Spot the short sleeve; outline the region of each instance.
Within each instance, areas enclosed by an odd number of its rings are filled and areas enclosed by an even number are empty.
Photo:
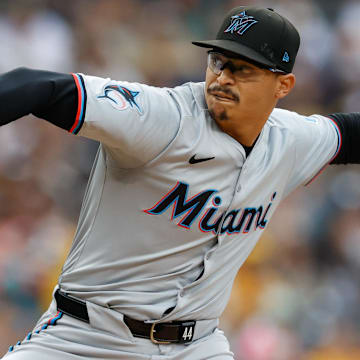
[[[136,164],[145,163],[151,160],[161,153],[174,138],[178,130],[180,121],[180,112],[176,102],[167,88],[158,88],[136,83],[131,83],[123,81],[117,81],[79,74],[73,74],[78,92],[78,106],[75,121],[70,132],[99,141],[118,155],[117,157],[127,165],[132,158]]]
[[[336,123],[332,119],[320,115],[304,116],[294,113],[290,113],[295,117],[290,121],[294,140],[295,162],[292,173],[289,180],[287,194],[301,184],[306,185],[310,184],[322,171],[337,155],[341,146],[341,133]]]

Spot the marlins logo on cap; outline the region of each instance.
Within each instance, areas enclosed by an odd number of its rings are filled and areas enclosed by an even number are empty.
[[[255,20],[253,16],[248,16],[245,11],[244,11],[237,15],[231,16],[231,23],[228,28],[224,31],[225,33],[229,32],[233,34],[235,32],[240,35],[243,35],[245,31],[247,31],[250,27],[258,22],[259,21]]]

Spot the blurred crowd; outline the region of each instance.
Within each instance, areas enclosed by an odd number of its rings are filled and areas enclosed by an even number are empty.
[[[360,111],[360,2],[349,0],[271,0],[267,1],[199,0],[82,0],[67,1],[47,0],[0,0],[0,73],[22,66],[66,72],[79,72],[122,80],[142,82],[158,86],[175,86],[187,81],[203,81],[206,62],[205,51],[191,45],[190,41],[210,39],[215,35],[226,11],[235,6],[251,4],[273,8],[289,18],[299,30],[302,40],[295,70],[297,85],[292,94],[278,105],[304,114]],[[360,359],[360,186],[360,169],[356,166],[335,166],[329,168],[309,187],[298,190],[284,201],[255,250],[238,275],[229,305],[221,321],[221,325],[229,339],[237,360],[347,360]],[[30,116],[0,128],[0,354],[5,353],[8,347],[24,337],[47,306],[63,262],[72,240],[88,176],[98,144],[66,133],[41,120]]]

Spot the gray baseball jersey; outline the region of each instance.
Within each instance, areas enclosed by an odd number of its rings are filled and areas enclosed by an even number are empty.
[[[285,110],[275,109],[266,123],[250,155],[246,157],[244,148],[230,136],[220,130],[207,111],[204,95],[204,83],[190,83],[174,88],[157,88],[135,83],[119,82],[84,75],[84,82],[79,82],[79,108],[74,128],[80,135],[101,141],[83,203],[75,239],[59,280],[61,289],[76,297],[111,308],[139,320],[164,321],[192,319],[196,320],[218,318],[226,306],[236,273],[249,255],[263,232],[280,201],[300,184],[306,184],[335,156],[342,142],[337,127],[330,119],[318,115],[307,117]]]

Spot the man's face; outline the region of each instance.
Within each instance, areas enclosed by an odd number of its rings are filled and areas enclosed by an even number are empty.
[[[267,118],[273,109],[278,99],[277,94],[279,87],[278,75],[266,69],[260,68],[242,59],[227,58],[221,54],[217,54],[209,58],[209,65],[206,72],[205,95],[206,102],[210,113],[216,122],[220,125],[227,121],[235,122],[247,126],[249,122],[265,122]],[[216,66],[216,61],[225,64],[224,68],[217,74],[213,71]]]

